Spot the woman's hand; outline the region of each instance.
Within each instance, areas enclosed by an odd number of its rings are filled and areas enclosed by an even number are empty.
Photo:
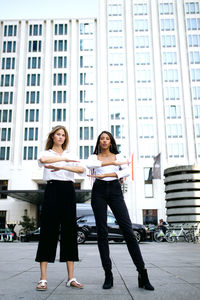
[[[62,167],[51,165],[45,165],[44,167],[48,169],[51,169],[51,172],[55,172],[61,170],[62,168]]]

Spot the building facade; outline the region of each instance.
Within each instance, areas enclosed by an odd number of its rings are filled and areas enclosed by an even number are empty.
[[[165,218],[165,198],[163,176],[163,169],[178,165],[197,164],[200,158],[200,26],[199,1],[179,0],[99,0],[99,17],[86,19],[2,20],[0,26],[0,189],[17,190],[37,190],[42,183],[42,170],[37,167],[37,154],[43,150],[48,133],[54,125],[62,124],[67,127],[70,135],[70,148],[80,159],[85,160],[93,151],[98,134],[103,130],[111,131],[117,142],[119,150],[131,159],[132,173],[125,183],[127,191],[124,195],[132,221],[139,223],[156,223],[159,218]],[[0,223],[18,223],[22,215],[27,214],[31,217],[36,217],[36,209],[34,204],[16,199],[2,194],[0,201]],[[154,158],[160,153],[161,178],[152,177]],[[91,189],[90,180],[77,177],[76,181],[81,189]]]

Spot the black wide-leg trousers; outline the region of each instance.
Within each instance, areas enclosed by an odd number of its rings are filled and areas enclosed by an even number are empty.
[[[60,262],[73,261],[78,261],[77,233],[76,214],[76,209],[75,192],[73,182],[67,181],[52,180],[48,181],[45,192],[44,197],[41,214],[40,238],[38,248],[35,260],[39,262],[53,262],[55,261],[57,245],[60,234]]]
[[[118,223],[123,234],[131,257],[138,271],[142,270],[145,266],[140,250],[139,246],[132,228],[131,222],[121,189],[121,186],[118,180],[109,181],[105,181],[96,179],[93,186],[92,193],[92,198],[91,202],[95,217],[97,229],[98,241],[98,246],[103,267],[106,272],[112,269],[112,265],[109,253],[108,235],[107,222],[107,205],[109,205]]]

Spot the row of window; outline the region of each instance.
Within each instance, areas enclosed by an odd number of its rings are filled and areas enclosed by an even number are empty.
[[[80,103],[93,103],[95,101],[96,95],[96,94],[95,90],[89,89],[91,90],[80,90]]]
[[[40,86],[40,74],[27,74],[27,86]]]
[[[41,57],[28,57],[28,69],[40,69],[41,67]]]
[[[42,41],[40,40],[35,41],[33,40],[34,41],[29,41],[28,48],[28,52],[41,52]]]
[[[0,147],[0,160],[9,160],[10,158],[10,147]]]
[[[94,49],[94,39],[80,39],[80,51],[93,51]]]
[[[34,160],[32,159],[36,160],[38,155],[37,156],[38,151],[38,147],[36,145],[35,147],[29,146],[27,147],[26,145],[24,148],[23,159],[26,160]]]
[[[80,68],[93,68],[95,63],[94,58],[94,56],[92,55],[83,55],[85,56],[80,56]]]
[[[54,33],[56,35],[67,35],[68,29],[68,25],[66,24],[55,24],[54,30],[55,28]]]
[[[41,24],[37,25],[39,24],[35,24],[33,25],[29,25],[29,36],[41,36],[42,34],[42,26]]]
[[[14,75],[12,74],[4,74],[6,75],[1,75],[1,79],[0,86],[4,87],[3,86],[7,87],[10,86],[14,86]]]
[[[54,50],[55,52],[60,51],[60,52],[67,51],[67,40],[54,40]]]
[[[2,69],[15,69],[15,59],[14,57],[12,58],[9,57],[5,58],[3,56],[2,61]]]
[[[94,112],[95,112],[93,107],[91,104],[85,108],[80,108],[80,121],[93,121],[94,119]]]
[[[65,91],[53,91],[53,103],[66,103],[67,96],[67,92]]]
[[[79,153],[80,159],[87,159],[91,153],[92,155],[93,153],[93,146],[80,146],[79,149]]]
[[[188,35],[188,43],[189,47],[199,47],[200,45],[200,35]]]
[[[55,56],[54,59],[54,68],[67,68],[67,56],[57,56],[59,57]]]
[[[190,30],[199,30],[200,28],[200,18],[188,18],[187,21],[187,29]]]
[[[66,109],[53,109],[52,112],[52,119],[53,123],[55,121],[59,122],[58,121],[62,122],[66,121]]]
[[[0,92],[0,104],[13,104],[13,92]]]
[[[83,34],[85,35],[89,35],[94,33],[94,23],[80,23],[80,34],[83,35]]]
[[[25,112],[25,122],[38,122],[39,120],[39,109],[26,109]]]
[[[186,14],[199,14],[199,2],[187,2],[189,3],[185,3],[185,10]]]
[[[24,140],[27,141],[33,141],[33,140],[37,141],[38,139],[38,128],[25,128],[24,131]]]
[[[67,74],[65,73],[60,73],[56,74],[53,74],[53,85],[55,86],[59,86],[63,85],[66,86],[67,84]]]

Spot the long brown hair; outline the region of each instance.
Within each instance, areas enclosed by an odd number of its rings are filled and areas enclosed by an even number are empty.
[[[67,147],[69,143],[69,136],[67,130],[64,126],[60,125],[56,126],[55,126],[51,131],[48,136],[45,148],[45,150],[48,150],[53,148],[53,137],[56,132],[61,129],[65,132],[65,140],[63,144],[62,143],[62,148],[64,151]]]
[[[105,133],[106,134],[109,136],[111,142],[110,149],[109,149],[111,153],[116,154],[120,153],[119,152],[117,148],[116,142],[113,136],[110,132],[106,131],[102,131],[99,136],[98,135],[97,141],[94,152],[92,153],[98,155],[100,152],[101,154],[101,149],[99,145],[100,143],[100,141],[101,135]]]

